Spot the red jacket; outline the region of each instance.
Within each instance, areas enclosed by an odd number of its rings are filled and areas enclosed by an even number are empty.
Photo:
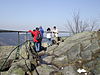
[[[30,33],[34,35],[33,40],[35,42],[40,42],[35,38],[39,35],[37,34],[40,34],[40,31],[35,30],[35,31],[28,30],[30,31],[27,32],[32,32]]]

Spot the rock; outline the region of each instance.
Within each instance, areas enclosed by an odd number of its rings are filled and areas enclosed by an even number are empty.
[[[76,70],[75,66],[67,66],[63,68],[62,71],[64,75],[78,75],[77,71]]]
[[[43,61],[48,62],[46,63],[51,63],[53,58],[53,56],[48,56],[44,58],[43,57]]]
[[[1,71],[0,75],[8,75],[8,72],[6,71],[2,72]]]
[[[51,72],[55,70],[52,66],[49,66],[45,64],[42,64],[42,65],[35,68],[37,69],[33,71],[33,75],[37,75],[37,73],[40,75],[49,75]]]
[[[94,63],[92,63],[92,68],[91,72],[95,74],[96,75],[100,75],[100,53],[99,53]]]
[[[30,71],[28,70],[32,68],[31,67],[30,60],[26,60],[23,59],[19,60],[13,63],[12,64],[11,68],[8,70],[11,71],[15,68],[22,68],[25,72]]]
[[[9,59],[5,62],[6,59],[1,59],[0,62],[0,69],[1,71],[5,71],[9,69],[10,68],[13,61],[12,59]]]
[[[32,71],[33,75],[80,75],[77,72],[78,69],[82,69],[87,70],[85,71],[89,74],[87,75],[100,75],[100,41],[99,43],[100,39],[100,35],[99,35],[100,33],[98,33],[94,31],[95,32],[84,32],[76,34],[70,37],[68,37],[63,41],[65,42],[60,42],[59,45],[53,45],[48,47],[46,51],[42,51],[37,54],[33,54],[30,52],[29,54],[32,56],[28,59],[30,60],[27,60],[27,64]],[[15,63],[13,64],[12,65],[8,71],[6,72],[13,74],[19,71],[19,70],[23,72],[24,75],[27,71],[29,71],[26,65],[25,66],[25,62],[24,60],[20,60]],[[23,51],[20,54],[27,59],[27,55],[24,51],[26,51],[26,49],[24,45],[21,49]],[[42,56],[43,54],[46,56],[40,58],[44,59],[43,60],[47,62],[48,63],[43,63],[40,61],[39,63],[39,56],[35,56],[38,55]],[[36,58],[38,58],[39,65],[38,66],[37,62]],[[12,70],[14,70],[15,68],[16,72]],[[22,59],[21,57],[20,59]]]
[[[46,53],[52,55],[53,55],[55,50],[58,46],[59,45],[55,45],[48,47]]]
[[[5,59],[9,54],[16,46],[0,46],[0,59]],[[9,58],[10,59],[14,59],[15,57],[15,55],[16,51],[14,51]]]
[[[12,65],[9,69],[8,71],[0,73],[2,74],[0,75],[25,75],[25,72],[29,71],[29,69],[31,69],[30,61],[28,60],[24,61],[26,60],[19,60],[13,63],[12,64]]]
[[[16,68],[12,70],[8,75],[25,75],[25,70],[24,72],[22,68]]]
[[[65,75],[61,72],[59,71],[52,71],[52,73],[51,71],[49,75]]]
[[[96,75],[100,75],[100,64],[99,62],[97,66],[96,64],[96,67],[91,71]]]
[[[67,56],[61,55],[63,56],[56,57],[52,60],[52,64],[53,64],[59,68],[62,68],[60,67],[68,65],[68,61]]]
[[[21,68],[19,67],[15,67],[17,68],[13,68],[10,72],[8,70],[8,75],[25,75],[25,71]]]
[[[59,56],[63,54],[63,53],[67,53],[68,50],[74,45],[76,44],[74,43],[66,44],[68,43],[64,44],[64,42],[61,47],[59,44],[58,48],[57,46],[53,53],[54,55]]]
[[[80,57],[80,45],[78,44],[76,44],[69,49],[71,50],[67,50],[69,51],[65,54],[69,57],[68,58],[69,62],[76,61],[74,60],[80,59],[81,55]]]
[[[92,54],[90,50],[86,50],[88,51],[81,52],[83,53],[81,54],[83,59],[87,60],[91,60],[92,58]]]
[[[19,52],[21,56],[18,58],[22,59],[22,57],[26,58],[27,60],[28,56],[28,51],[26,50],[28,50],[26,46],[24,45],[20,48],[20,52]]]

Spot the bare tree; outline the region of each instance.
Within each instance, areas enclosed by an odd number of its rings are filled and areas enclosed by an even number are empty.
[[[88,21],[81,20],[80,18],[79,11],[76,15],[74,12],[73,18],[73,22],[67,20],[67,25],[66,26],[69,32],[72,32],[70,33],[75,34],[86,31],[93,31],[97,25],[96,26],[96,21],[93,21],[89,23]]]

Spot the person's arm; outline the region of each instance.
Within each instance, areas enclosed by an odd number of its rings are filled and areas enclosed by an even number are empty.
[[[27,31],[30,32],[32,33],[32,30]]]
[[[31,30],[27,31],[30,32],[31,32],[32,37],[34,37],[33,31]]]

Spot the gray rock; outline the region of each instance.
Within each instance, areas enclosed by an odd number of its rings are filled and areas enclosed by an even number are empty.
[[[68,61],[67,56],[61,55],[63,56],[56,57],[52,60],[52,64],[53,64],[59,68],[62,68],[60,67],[68,65]]]
[[[59,46],[58,45],[55,45],[48,47],[46,53],[51,55],[54,54],[55,49]]]
[[[68,56],[69,62],[74,61],[78,59],[80,59],[81,55],[80,57],[80,45],[78,44],[75,45],[70,48],[70,51],[69,49],[67,53],[66,53]]]
[[[55,70],[52,66],[47,66],[49,65],[42,64],[42,65],[37,67],[36,70],[33,71],[33,75],[37,75],[37,73],[40,75],[49,75],[50,73],[51,72]]]
[[[1,59],[0,62],[0,69],[1,71],[5,71],[9,69],[10,68],[13,61],[12,59],[8,59],[6,62],[6,59]]]
[[[30,68],[31,70],[30,61],[28,60],[24,61],[26,60],[20,60],[16,62],[12,64],[12,65],[8,71],[4,72],[3,71],[1,75],[25,75],[25,72],[29,71]]]
[[[43,57],[43,61],[48,62],[46,63],[51,63],[53,58],[53,56],[48,56],[44,58]]]
[[[13,63],[12,64],[11,68],[8,70],[10,71],[14,69],[15,68],[22,68],[25,72],[29,71],[30,68],[31,70],[31,65],[30,60],[26,60],[22,59],[20,60],[19,60]]]
[[[77,70],[76,71],[75,66],[67,66],[63,68],[62,71],[64,75],[78,75]]]

